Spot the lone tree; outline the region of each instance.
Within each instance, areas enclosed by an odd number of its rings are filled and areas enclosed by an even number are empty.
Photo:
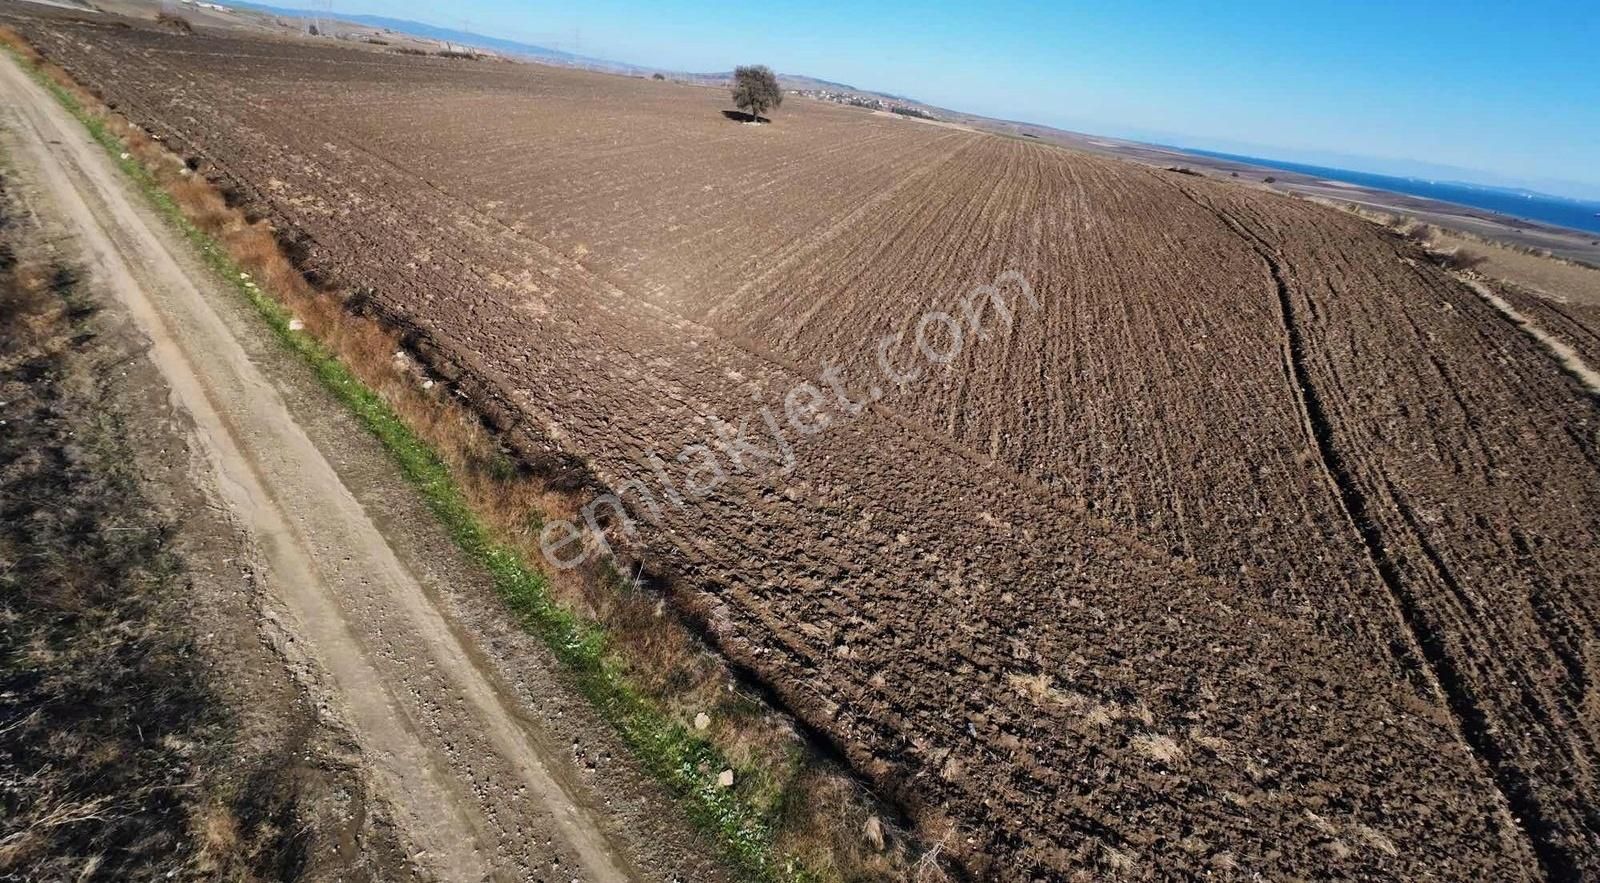
[[[762,114],[781,105],[782,95],[775,75],[772,70],[764,65],[738,66],[735,71],[732,92],[733,101],[738,108],[749,113],[756,122],[760,122]]]

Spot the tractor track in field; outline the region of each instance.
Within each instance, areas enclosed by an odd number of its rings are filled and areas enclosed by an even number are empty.
[[[1577,869],[1562,853],[1550,847],[1550,838],[1538,804],[1525,785],[1506,768],[1503,755],[1486,718],[1468,686],[1415,601],[1390,557],[1380,520],[1371,514],[1365,493],[1336,446],[1333,425],[1306,366],[1306,353],[1291,292],[1278,258],[1268,243],[1229,214],[1180,187],[1189,199],[1211,211],[1259,255],[1269,275],[1279,305],[1284,339],[1284,360],[1287,377],[1305,419],[1306,436],[1315,447],[1321,467],[1353,533],[1360,538],[1376,574],[1393,598],[1397,615],[1409,632],[1411,641],[1427,663],[1430,685],[1441,694],[1457,722],[1461,736],[1486,763],[1511,811],[1540,860],[1545,876],[1555,880],[1576,879]],[[1418,531],[1412,530],[1413,538],[1440,579],[1455,593],[1461,593],[1443,561]],[[1406,521],[1414,525],[1414,517],[1402,503],[1401,512]]]

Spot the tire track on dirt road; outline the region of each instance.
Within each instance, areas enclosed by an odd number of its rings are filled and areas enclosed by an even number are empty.
[[[211,282],[188,269],[174,235],[139,206],[99,145],[47,93],[9,62],[0,62],[0,118],[39,169],[41,181],[79,232],[88,269],[128,310],[151,343],[150,353],[180,406],[192,415],[211,482],[256,542],[269,589],[287,606],[298,632],[326,674],[420,863],[446,879],[516,878],[621,881],[639,879],[615,834],[603,824],[588,795],[566,778],[563,758],[520,723],[515,707],[393,550],[330,463],[295,420],[277,389],[249,356],[208,300]]]

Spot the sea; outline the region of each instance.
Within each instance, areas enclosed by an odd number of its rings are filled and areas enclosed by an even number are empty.
[[[1187,148],[1179,148],[1188,153],[1309,175],[1315,177],[1441,201],[1594,234],[1600,234],[1600,203],[1516,190],[1475,185],[1463,183],[1384,175],[1249,156]]]

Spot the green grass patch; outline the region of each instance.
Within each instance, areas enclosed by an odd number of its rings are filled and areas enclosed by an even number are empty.
[[[663,711],[628,680],[604,630],[554,601],[545,576],[512,548],[498,541],[472,510],[441,456],[408,428],[388,405],[314,337],[290,328],[291,313],[234,263],[221,244],[190,222],[150,172],[127,152],[126,145],[70,93],[7,46],[6,52],[85,126],[165,220],[184,236],[215,274],[250,303],[277,339],[311,368],[322,385],[351,410],[380,442],[463,552],[489,573],[502,599],[524,628],[540,637],[572,672],[582,693],[617,731],[643,765],[678,797],[694,822],[716,839],[728,859],[749,879],[808,883],[822,878],[795,858],[779,854],[774,844],[775,810],[782,800],[752,800],[746,789],[760,795],[774,794],[773,770],[743,770],[740,779],[756,784],[756,788],[720,788],[715,781],[718,772],[733,767],[717,748]]]

